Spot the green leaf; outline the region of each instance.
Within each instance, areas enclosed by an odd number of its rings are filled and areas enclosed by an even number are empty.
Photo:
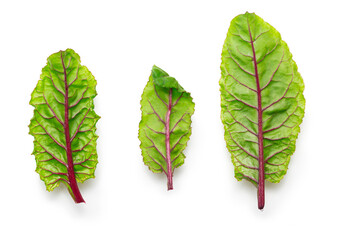
[[[150,170],[156,173],[160,173],[164,172],[168,180],[168,190],[173,189],[173,174],[175,169],[184,163],[185,156],[183,153],[191,134],[191,117],[194,112],[194,104],[190,93],[186,92],[179,84],[175,78],[171,77],[164,71],[154,65],[149,80],[143,92],[141,102],[142,118],[139,125],[139,138],[141,142],[140,146],[142,151],[143,160]]]
[[[96,141],[98,137],[95,133],[96,129],[96,124],[100,117],[94,111],[93,98],[97,95],[96,90],[96,81],[91,73],[86,67],[81,65],[79,55],[71,49],[52,54],[47,60],[47,65],[42,69],[42,73],[36,87],[32,93],[30,103],[34,108],[34,113],[29,126],[29,132],[34,138],[34,152],[37,166],[36,171],[44,182],[48,191],[51,191],[62,183],[66,185],[71,195],[76,203],[84,202],[76,182],[83,182],[90,178],[94,178],[94,173],[97,163]]]
[[[295,152],[295,143],[300,130],[299,126],[304,115],[305,101],[303,94],[304,86],[303,80],[299,72],[286,43],[282,40],[280,34],[270,25],[253,13],[246,13],[235,17],[232,21],[223,47],[221,68],[222,74],[220,81],[221,101],[221,119],[224,125],[227,147],[231,154],[233,163],[235,167],[235,176],[238,180],[247,179],[258,187],[258,206],[261,210],[264,206],[264,185],[265,179],[276,184],[286,175],[291,155]]]

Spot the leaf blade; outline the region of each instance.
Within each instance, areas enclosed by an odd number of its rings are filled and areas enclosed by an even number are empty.
[[[78,187],[77,182],[83,182],[89,178],[93,178],[98,156],[96,152],[96,139],[99,137],[95,134],[96,128],[95,126],[100,117],[93,112],[93,99],[96,95],[96,81],[88,69],[80,64],[80,57],[71,48],[51,55],[47,61],[47,65],[44,67],[36,88],[33,90],[30,103],[34,108],[34,115],[29,126],[30,130],[29,132],[34,138],[34,153],[37,165],[36,171],[44,182],[48,191],[50,191],[59,186],[61,181],[65,184],[76,203],[84,202]]]
[[[189,93],[184,90],[174,78],[169,76],[166,72],[154,65],[149,80],[143,92],[141,102],[142,118],[139,125],[139,138],[141,142],[140,146],[142,153],[144,163],[148,166],[150,170],[156,173],[160,173],[164,172],[168,179],[168,190],[172,190],[172,176],[175,169],[183,164],[185,156],[183,153],[191,134],[191,117],[194,112],[194,104]]]
[[[227,147],[232,156],[232,161],[235,167],[235,177],[239,180],[246,179],[258,186],[259,194],[259,208],[264,208],[264,180],[279,182],[287,171],[289,160],[295,149],[295,143],[299,130],[299,126],[303,118],[305,101],[303,95],[304,84],[290,53],[287,44],[282,40],[280,35],[273,27],[254,14],[247,13],[237,16],[232,20],[222,52],[221,77],[220,81],[221,101],[221,119],[225,128],[225,139],[227,143]]]

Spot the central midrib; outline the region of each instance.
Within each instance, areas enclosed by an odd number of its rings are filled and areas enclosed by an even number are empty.
[[[67,81],[67,73],[62,54],[62,52],[60,52],[64,75],[65,93],[65,99],[64,104],[65,108],[64,131],[66,144],[67,162],[67,172],[70,187],[72,191],[75,202],[78,203],[85,202],[80,192],[77,184],[75,175],[74,170],[73,158],[72,156],[71,141],[69,129],[69,106],[68,95],[69,91],[68,89],[69,87]]]
[[[168,186],[168,190],[172,190],[173,188],[172,172],[171,157],[170,138],[170,118],[172,106],[172,88],[170,88],[169,91],[169,98],[168,109],[166,115],[165,123],[166,137],[166,156],[167,170]]]
[[[255,50],[254,43],[250,29],[249,21],[248,23],[248,29],[250,37],[250,41],[252,49],[253,55],[253,59],[255,75],[257,90],[257,101],[258,105],[257,109],[258,115],[258,135],[257,133],[258,140],[258,144],[259,148],[258,149],[259,155],[258,159],[259,165],[258,170],[259,174],[258,179],[258,206],[259,210],[264,208],[265,199],[264,190],[265,186],[264,169],[264,164],[263,143],[263,126],[262,116],[263,112],[262,105],[261,90],[259,78],[258,73],[256,55]]]

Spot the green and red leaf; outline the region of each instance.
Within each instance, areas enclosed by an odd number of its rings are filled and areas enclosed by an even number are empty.
[[[30,104],[34,107],[34,114],[29,127],[29,132],[34,138],[34,152],[37,166],[36,171],[44,182],[48,191],[51,191],[62,183],[66,185],[69,191],[76,203],[84,202],[78,187],[77,182],[83,182],[90,178],[94,178],[94,173],[97,163],[96,141],[98,137],[95,133],[96,129],[96,124],[100,117],[94,111],[93,99],[96,95],[96,81],[91,73],[86,67],[81,65],[79,55],[71,49],[52,54],[47,60],[47,65],[42,69],[42,73],[36,87],[32,93]]]
[[[281,38],[279,32],[255,14],[246,13],[235,17],[232,21],[223,47],[221,68],[222,74],[220,81],[221,101],[221,118],[225,128],[225,139],[235,167],[235,177],[239,180],[245,179],[258,186],[258,206],[261,210],[264,206],[264,190],[265,179],[276,184],[286,175],[291,155],[295,152],[295,144],[304,114],[305,100],[303,95],[304,83],[286,43]]]
[[[142,151],[143,160],[150,170],[156,173],[165,173],[168,180],[168,190],[173,189],[173,171],[184,163],[185,156],[183,153],[191,134],[191,117],[194,112],[194,104],[189,93],[184,90],[179,84],[175,78],[171,77],[164,71],[158,67],[154,66],[148,82],[143,92],[141,102],[142,118],[139,125],[139,138],[141,142],[140,146]]]

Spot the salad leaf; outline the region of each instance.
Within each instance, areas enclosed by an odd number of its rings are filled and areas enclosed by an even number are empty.
[[[173,171],[184,163],[185,156],[183,153],[191,134],[191,117],[194,112],[194,103],[190,94],[181,87],[175,78],[171,77],[163,70],[155,66],[153,66],[149,80],[142,94],[141,104],[142,118],[139,125],[139,138],[141,142],[140,146],[144,162],[148,166],[150,170],[156,173],[160,173],[164,172],[167,177],[168,183],[168,190],[173,190]]]
[[[235,176],[237,180],[246,179],[258,187],[258,208],[262,209],[265,203],[264,194],[265,180],[275,183],[279,182],[287,172],[290,157],[294,153],[296,140],[300,130],[299,126],[304,116],[305,100],[303,95],[304,83],[286,43],[281,38],[279,32],[255,14],[247,12],[234,18],[231,22],[223,48],[221,69],[222,75],[220,80],[221,102],[221,117],[225,130],[225,139],[235,167]]]
[[[29,132],[34,138],[34,152],[37,166],[36,171],[44,182],[48,191],[51,191],[62,183],[66,185],[71,195],[76,203],[85,202],[78,188],[77,182],[83,182],[90,178],[94,178],[94,173],[97,163],[96,141],[98,137],[95,133],[96,129],[96,123],[100,117],[94,112],[93,98],[97,95],[96,90],[96,81],[91,73],[86,67],[81,65],[79,55],[70,49],[52,54],[47,60],[47,65],[42,69],[42,73],[36,87],[32,93],[30,103],[34,108],[34,113],[29,126]]]

